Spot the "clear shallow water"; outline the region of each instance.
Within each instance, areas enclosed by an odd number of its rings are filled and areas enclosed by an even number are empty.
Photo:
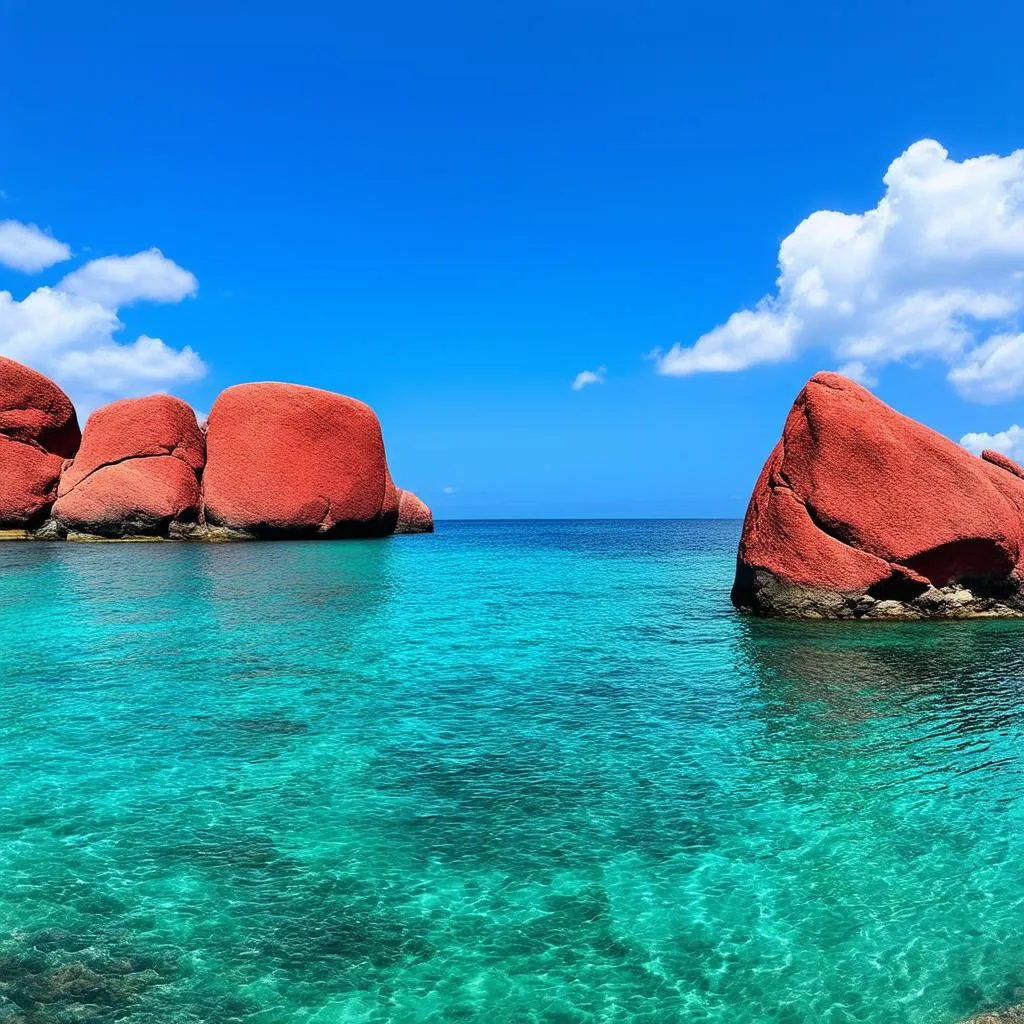
[[[0,558],[0,1022],[178,1024],[464,1021],[949,1024],[974,1011],[1024,998],[1024,835],[1021,796],[1024,718],[1024,638],[1021,623],[787,624],[740,619],[727,604],[738,525],[732,522],[442,524],[438,535],[373,542],[213,546],[5,544]]]

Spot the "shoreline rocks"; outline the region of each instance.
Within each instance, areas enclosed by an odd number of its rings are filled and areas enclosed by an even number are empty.
[[[836,373],[818,373],[800,392],[786,422],[782,437],[768,459],[755,486],[743,527],[731,600],[740,610],[758,615],[797,618],[908,619],[1024,616],[1024,470],[997,452],[980,459],[942,435],[892,410],[860,385]]]
[[[45,376],[0,356],[0,540],[139,541],[169,540],[219,542],[258,539],[381,537],[397,532],[431,532],[431,511],[413,495],[396,489],[388,468],[380,424],[372,408],[357,400],[319,389],[284,383],[243,384],[226,389],[216,400],[204,429],[187,403],[165,394],[117,401],[94,412],[81,432],[71,400]]]

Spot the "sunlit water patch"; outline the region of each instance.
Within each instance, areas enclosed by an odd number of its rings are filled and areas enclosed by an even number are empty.
[[[123,1021],[129,1024],[333,1024],[352,1021],[637,1022],[951,1024],[976,1010],[1024,999],[1024,832],[1021,813],[1024,652],[1020,623],[775,624],[736,617],[727,601],[739,524],[710,522],[442,524],[438,535],[373,542],[214,546],[2,545],[0,559],[0,1021],[33,1024]]]

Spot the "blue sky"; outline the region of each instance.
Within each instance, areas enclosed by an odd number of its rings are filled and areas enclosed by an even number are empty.
[[[84,406],[118,394],[166,388],[207,410],[219,389],[242,380],[283,379],[338,390],[370,402],[380,415],[396,481],[427,499],[438,516],[741,516],[754,479],[801,384],[814,370],[851,365],[886,401],[957,439],[970,432],[1002,432],[1024,420],[1024,342],[1018,343],[1024,297],[1024,175],[1013,153],[1024,146],[1021,10],[1015,4],[866,3],[831,12],[819,4],[680,5],[675,3],[351,4],[82,3],[0,1],[0,220],[37,226],[67,247],[68,258],[27,273],[24,246],[0,270],[0,350],[53,373]],[[939,140],[901,163],[904,218],[857,280],[844,279],[857,254],[835,246],[849,222],[830,222],[800,243],[790,282],[752,324],[705,336],[775,290],[780,243],[816,210],[862,214],[878,207],[887,166],[922,139]],[[847,331],[844,292],[876,302],[872,318]],[[88,262],[156,249],[165,261],[103,262],[62,284]],[[604,368],[604,381],[573,390],[578,373]],[[167,349],[128,349],[140,335],[161,339]],[[922,257],[937,237],[957,256]],[[939,297],[956,294],[964,299],[936,313]],[[1003,162],[958,167],[986,153]],[[903,299],[928,296],[925,311]]]

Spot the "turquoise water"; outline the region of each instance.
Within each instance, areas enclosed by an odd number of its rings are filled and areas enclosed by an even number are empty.
[[[0,1022],[178,1024],[464,1021],[949,1024],[981,1008],[1024,1000],[1024,831],[1022,824],[1024,649],[1021,623],[781,624],[738,618],[727,601],[739,524],[731,522],[441,524],[438,535],[371,542],[210,546],[3,544],[0,560]]]

